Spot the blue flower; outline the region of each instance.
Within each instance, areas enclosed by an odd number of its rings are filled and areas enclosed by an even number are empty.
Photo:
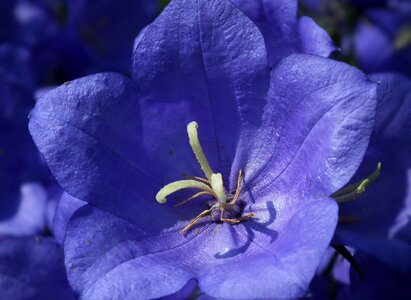
[[[38,84],[56,84],[95,71],[101,71],[110,70],[122,72],[129,72],[129,64],[132,53],[133,37],[158,14],[157,0],[100,1],[80,0],[39,0],[35,1],[19,0],[16,1],[6,1],[0,8],[7,15],[0,19],[0,24],[4,32],[0,31],[0,42],[8,42],[27,48],[31,56],[31,66]]]
[[[396,299],[406,299],[411,296],[411,292],[409,287],[409,283],[411,279],[411,268],[404,272],[397,270],[366,253],[358,250],[354,257],[363,268],[365,274],[364,278],[360,278],[355,272],[351,272],[350,278],[352,285],[353,299],[360,299],[368,298],[377,299],[387,299],[388,297],[392,297]],[[409,218],[408,221],[401,229],[397,231],[395,238],[411,245],[411,223]]]
[[[365,71],[369,73],[380,72],[400,72],[404,74],[411,75],[411,73],[408,67],[411,63],[411,13],[404,15],[401,10],[389,9],[369,9],[366,13],[367,20],[362,21],[358,23],[354,36],[354,53],[360,67]]]
[[[0,64],[0,93],[1,97],[0,108],[0,193],[1,197],[0,202],[0,220],[10,216],[16,211],[20,196],[20,189],[22,184],[28,182],[40,182],[46,184],[50,183],[50,175],[45,165],[41,160],[40,155],[31,139],[27,126],[27,117],[34,104],[34,100],[31,94],[30,83],[25,80],[24,76],[20,77],[20,63],[19,56],[24,53],[16,52],[17,60],[8,60],[7,64]],[[1,47],[0,52],[0,61],[9,56],[9,51],[3,51],[7,47]]]
[[[294,54],[282,60],[270,75],[264,39],[259,30],[231,1],[211,0],[174,0],[138,39],[134,53],[132,79],[116,73],[104,73],[78,79],[49,92],[40,99],[31,115],[29,127],[34,140],[61,186],[70,194],[89,203],[75,212],[67,228],[64,244],[69,281],[76,292],[86,299],[137,298],[154,298],[172,294],[183,288],[190,279],[197,279],[200,289],[210,296],[221,298],[294,298],[303,296],[332,237],[337,221],[336,203],[329,196],[348,182],[362,160],[372,128],[377,88],[359,71],[342,63],[315,56]],[[183,200],[191,197],[190,201],[181,205]]]
[[[281,0],[275,1],[253,0],[234,0],[233,2],[252,20],[253,20],[260,30],[264,37],[271,66],[276,64],[283,58],[294,53],[303,53],[328,57],[336,48],[327,33],[310,18],[305,16],[298,19],[297,16],[298,0]]]
[[[41,184],[37,183],[26,183],[21,186],[21,193],[18,210],[9,217],[0,219],[0,237],[9,236],[25,236],[39,234],[45,231],[47,224],[47,215],[46,215],[48,200],[47,192]]]
[[[343,199],[336,198],[340,203],[340,222],[336,234],[336,241],[371,255],[385,263],[395,270],[404,272],[411,269],[411,239],[408,243],[402,239],[397,238],[397,233],[408,221],[411,209],[410,192],[410,178],[411,158],[410,154],[411,136],[411,81],[404,76],[396,74],[376,74],[371,77],[374,81],[379,82],[378,103],[374,128],[370,144],[363,162],[354,178],[353,182],[359,181],[371,174],[380,161],[382,165],[379,177],[372,183],[367,186],[365,192],[358,197]]]
[[[76,299],[68,283],[64,266],[63,253],[62,248],[50,239],[39,237],[28,237],[24,238],[9,238],[0,240],[0,282],[2,299],[40,299],[49,300],[57,298],[63,300]]]
[[[341,49],[342,58],[357,65],[367,73],[384,72],[400,72],[407,75],[411,75],[409,66],[411,62],[411,2],[407,0],[403,1],[393,0],[354,0],[348,1],[326,0],[302,0],[303,6],[309,9],[319,23],[324,24],[324,28],[330,33]]]

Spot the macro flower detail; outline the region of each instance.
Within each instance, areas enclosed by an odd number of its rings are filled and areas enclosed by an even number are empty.
[[[241,217],[242,209],[240,206],[241,202],[236,202],[240,199],[241,187],[243,176],[241,169],[238,176],[236,189],[234,194],[228,194],[224,187],[221,173],[213,173],[213,172],[205,155],[200,144],[197,131],[198,125],[195,121],[188,124],[187,129],[191,146],[199,164],[204,173],[206,178],[191,176],[187,176],[188,180],[176,181],[165,186],[157,193],[156,198],[159,203],[166,203],[166,196],[179,190],[189,188],[202,190],[175,206],[179,206],[200,196],[207,195],[212,196],[215,200],[210,204],[210,208],[203,211],[186,226],[180,233],[184,233],[197,223],[201,219],[211,214],[211,219],[233,224],[237,224],[254,216],[252,212]],[[228,213],[229,217],[225,217]],[[215,216],[217,213],[217,219]]]
[[[71,195],[88,203],[76,211],[68,224],[64,242],[66,266],[70,285],[83,299],[155,298],[173,294],[185,286],[188,281],[196,279],[201,290],[209,296],[227,299],[295,298],[304,296],[317,267],[333,235],[337,220],[337,205],[330,195],[345,185],[359,166],[367,146],[374,118],[376,86],[358,70],[345,64],[310,55],[292,55],[282,60],[271,73],[264,40],[259,30],[231,1],[213,0],[176,0],[171,2],[159,17],[148,27],[137,41],[133,58],[132,79],[118,73],[102,73],[74,80],[47,93],[38,101],[30,117],[29,128],[35,142],[60,185]],[[251,216],[240,222],[221,222],[221,214],[214,223],[211,218],[200,218],[193,224],[193,218],[211,207],[209,203],[195,199],[176,208],[177,201],[193,197],[184,187],[194,187],[213,195],[211,206],[225,202],[243,203],[242,214],[223,217],[234,220]],[[201,126],[200,141],[194,120]],[[191,143],[187,142],[187,123]],[[193,177],[181,180],[186,173]]]

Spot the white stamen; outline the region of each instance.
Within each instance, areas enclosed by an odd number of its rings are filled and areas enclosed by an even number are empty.
[[[211,177],[213,173],[208,161],[205,156],[202,148],[198,138],[198,131],[197,133],[198,126],[197,122],[193,121],[194,122],[190,122],[187,126],[187,130],[189,138],[189,141],[198,162],[199,162],[200,166],[209,182],[211,182]]]
[[[164,203],[167,201],[166,197],[171,194],[179,190],[189,188],[197,189],[201,190],[206,191],[214,195],[215,194],[213,190],[207,185],[201,182],[193,180],[179,180],[181,181],[176,181],[166,185],[156,194],[156,200],[160,203]]]
[[[223,182],[221,173],[218,173],[214,174],[214,172],[211,176],[211,186],[217,197],[217,200],[221,203],[227,203],[227,199],[225,191],[223,186]]]

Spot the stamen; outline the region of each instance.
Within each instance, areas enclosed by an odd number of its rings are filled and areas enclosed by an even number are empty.
[[[209,205],[212,207],[202,212],[180,231],[181,235],[185,233],[190,229],[201,219],[217,210],[221,211],[220,221],[232,224],[236,224],[254,217],[254,213],[249,213],[238,218],[224,218],[225,210],[230,210],[230,216],[235,212],[235,216],[242,213],[240,208],[234,205],[240,196],[243,177],[242,169],[239,172],[237,183],[237,188],[233,196],[225,190],[221,173],[213,173],[209,163],[205,156],[198,137],[198,124],[194,121],[187,125],[187,130],[191,147],[201,168],[204,173],[206,178],[194,176],[184,176],[185,180],[176,181],[166,185],[156,194],[156,200],[160,203],[164,203],[167,201],[166,197],[171,194],[180,190],[189,188],[201,190],[185,200],[176,204],[175,207],[178,207],[198,197],[205,195],[209,195],[213,197],[212,203]]]
[[[205,210],[202,212],[195,218],[184,228],[179,232],[182,234],[183,234],[187,231],[193,226],[202,218],[203,218],[209,214],[211,213],[211,209],[207,209],[209,210]]]
[[[226,222],[232,224],[237,224],[245,220],[247,220],[255,216],[256,215],[252,212],[245,215],[240,217],[241,218],[231,218],[227,219],[222,217],[221,220],[221,221]]]
[[[379,162],[375,171],[368,177],[360,182],[353,184],[341,189],[332,195],[332,196],[338,203],[342,203],[354,200],[355,199],[360,195],[365,192],[366,188],[377,179],[380,173],[382,164]]]
[[[236,191],[234,195],[233,199],[230,203],[234,204],[239,198],[241,190],[241,186],[243,178],[242,170],[240,169],[238,178],[237,183]]]
[[[212,194],[206,191],[201,191],[197,193],[185,200],[178,203],[179,204],[174,205],[174,207],[178,207],[198,197],[204,195],[210,195],[214,196],[214,194]]]
[[[215,194],[211,188],[207,185],[201,182],[200,182],[193,180],[179,180],[181,181],[176,181],[166,185],[156,194],[156,200],[160,203],[164,203],[167,201],[166,197],[171,194],[179,190],[189,188],[199,189],[200,190],[205,191],[213,195],[215,195]]]
[[[225,190],[224,190],[222,177],[221,173],[216,173],[211,175],[211,186],[217,197],[217,199],[219,202],[224,204],[227,203],[227,199]]]
[[[202,148],[198,138],[198,131],[197,133],[198,126],[197,122],[193,121],[194,122],[190,122],[187,126],[187,130],[189,138],[189,141],[198,162],[199,162],[200,166],[209,182],[211,182],[211,177],[213,173],[213,172],[205,156]]]

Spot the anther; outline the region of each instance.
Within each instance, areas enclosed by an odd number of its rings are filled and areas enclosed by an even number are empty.
[[[230,203],[234,204],[239,198],[241,190],[241,188],[243,177],[242,171],[240,168],[239,175],[237,181],[237,185],[235,194],[234,195],[233,199]]]

